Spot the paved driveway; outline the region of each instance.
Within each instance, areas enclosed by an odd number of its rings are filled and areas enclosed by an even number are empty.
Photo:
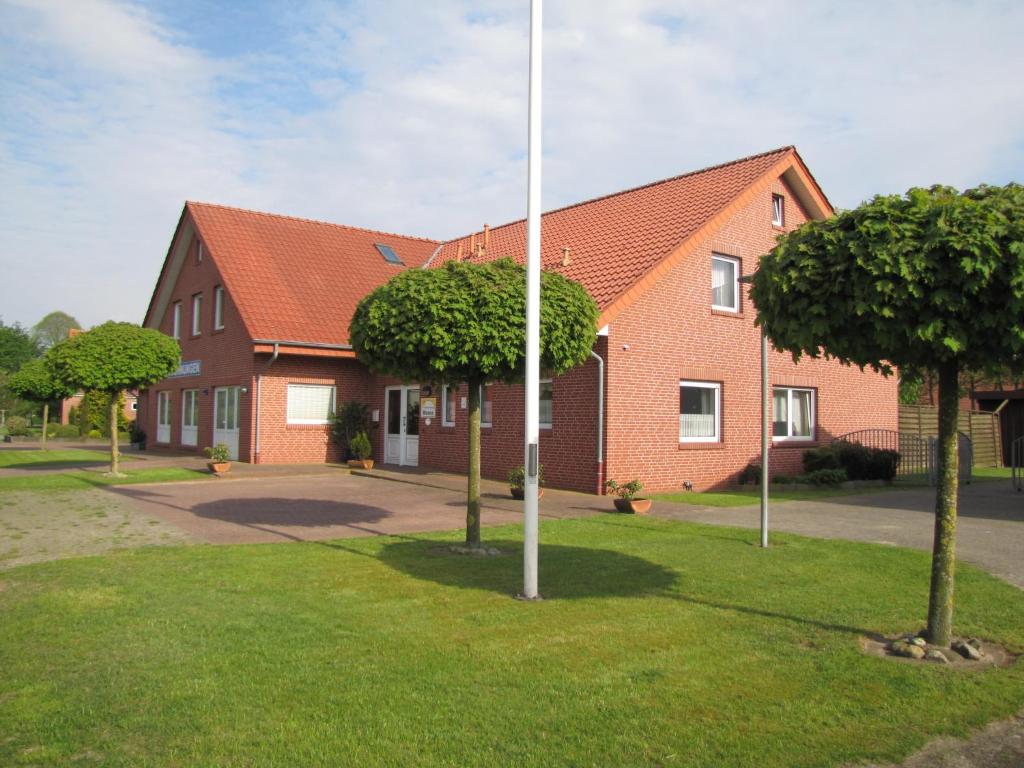
[[[808,501],[777,502],[770,505],[769,529],[817,537],[855,540],[932,550],[935,489],[923,488]],[[1015,492],[1008,481],[975,482],[961,488],[957,541],[957,558],[973,563],[1024,589],[1024,493]],[[716,508],[656,503],[656,514],[667,518],[748,527],[759,527],[759,507]]]
[[[448,475],[448,482],[426,485],[415,482],[390,480],[340,471],[332,474],[288,477],[256,477],[231,480],[115,487],[110,490],[122,498],[131,501],[139,510],[185,530],[195,539],[212,543],[235,543],[312,540],[457,529],[465,525],[465,481]],[[581,516],[609,506],[593,496],[549,490],[542,501],[541,518]],[[483,525],[521,522],[521,503],[511,499],[502,484],[483,482]]]

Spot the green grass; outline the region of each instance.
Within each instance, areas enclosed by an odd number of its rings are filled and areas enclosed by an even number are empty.
[[[124,477],[112,478],[95,471],[75,471],[59,473],[44,473],[30,476],[0,477],[0,492],[11,491],[62,491],[116,485],[203,480],[212,478],[209,473],[194,469],[168,467],[123,472]]]
[[[984,481],[993,480],[1007,480],[1011,479],[1011,468],[1007,467],[974,467],[972,472],[974,480],[980,480]]]
[[[688,492],[657,494],[652,498],[670,502],[718,507],[735,507],[759,504],[761,490],[759,486],[732,488],[725,491]],[[859,488],[811,487],[796,489],[770,489],[770,499],[775,501],[808,500],[812,501],[824,498],[857,495],[898,490],[903,487],[912,487],[909,485],[898,484],[891,486],[876,486]]]
[[[917,630],[925,613],[930,558],[924,553],[870,545],[777,535],[770,550],[756,547],[756,532],[611,515],[543,523],[541,531],[541,603],[511,600],[521,583],[518,528],[487,529],[486,538],[510,554],[487,560],[441,555],[434,548],[456,534],[248,546],[156,548],[21,567],[0,576],[0,764],[65,765],[80,760],[112,766],[216,765],[533,766],[636,765],[794,768],[899,759],[937,735],[963,735],[1024,705],[1024,663],[1000,670],[966,671],[866,657],[857,648],[862,634]],[[967,566],[958,568],[957,628],[1024,651],[1024,593]]]
[[[79,466],[90,466],[110,462],[110,451],[97,451],[77,449],[35,450],[29,450],[0,450],[0,469],[7,468],[49,469],[72,468]],[[134,461],[134,457],[122,456],[122,461]]]

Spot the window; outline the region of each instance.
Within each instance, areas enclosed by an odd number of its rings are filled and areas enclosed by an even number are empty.
[[[194,428],[198,426],[199,416],[199,406],[198,389],[183,390],[182,421],[183,428]]]
[[[772,196],[772,225],[779,227],[784,227],[784,198],[782,195],[774,194]]]
[[[201,331],[201,318],[202,294],[197,294],[192,297],[192,335],[199,335]]]
[[[712,256],[712,308],[718,310],[738,312],[739,308],[737,282],[739,275],[739,261],[734,258],[717,255]]]
[[[196,263],[198,264],[202,263],[203,257],[203,245],[201,241],[196,240]]]
[[[374,245],[379,252],[388,263],[400,265],[404,263],[401,260],[390,246],[378,243]]]
[[[773,440],[812,440],[814,434],[815,414],[814,391],[810,389],[775,387],[773,393]]]
[[[458,386],[444,385],[442,395],[442,426],[454,426],[457,407]]]
[[[542,380],[540,383],[539,396],[539,426],[542,428],[551,428],[552,422],[553,384],[551,380]]]
[[[330,423],[335,407],[335,387],[322,385],[289,384],[287,390],[287,424],[315,424],[322,425]]]
[[[224,327],[223,318],[224,290],[223,286],[216,286],[214,297],[214,330],[222,330]]]
[[[481,414],[480,418],[481,422],[481,426],[488,427],[492,426],[492,413],[491,384],[486,384],[481,386],[481,392],[480,396],[481,404],[480,410]]]
[[[679,442],[720,442],[721,385],[717,383],[686,381],[680,381],[680,409]]]
[[[172,337],[176,340],[180,340],[181,334],[181,319],[182,309],[181,302],[175,302],[173,306]]]

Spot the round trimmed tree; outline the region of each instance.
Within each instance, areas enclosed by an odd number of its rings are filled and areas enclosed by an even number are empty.
[[[940,388],[938,478],[927,632],[931,643],[949,646],[952,627],[958,483],[958,382],[961,371],[1006,366],[1018,370],[1024,362],[1024,187],[1012,183],[1004,187],[985,186],[962,193],[948,187],[910,190],[906,195],[878,196],[861,206],[823,221],[810,222],[781,238],[777,247],[762,259],[750,293],[761,324],[776,349],[790,351],[794,358],[823,356],[889,373],[892,366],[937,370]]]
[[[158,331],[123,322],[108,322],[51,347],[46,357],[47,364],[56,380],[75,389],[102,391],[111,394],[109,417],[111,441],[111,457],[110,474],[119,475],[119,459],[117,421],[120,393],[128,389],[142,388],[161,380],[176,369],[180,358],[180,349],[177,342]]]
[[[357,307],[350,328],[350,339],[359,359],[375,372],[411,382],[468,386],[468,479],[466,541],[469,546],[480,546],[480,411],[482,386],[487,382],[520,383],[525,376],[525,269],[509,258],[482,264],[451,262],[439,269],[414,269],[403,272],[364,298]],[[586,361],[596,339],[597,305],[583,286],[556,273],[544,272],[541,278],[541,367],[556,376]]]
[[[67,399],[77,391],[55,378],[43,359],[37,358],[27,362],[14,374],[8,380],[7,387],[13,394],[22,399],[42,405],[42,419],[43,427],[41,437],[40,450],[46,450],[48,416],[50,401]]]

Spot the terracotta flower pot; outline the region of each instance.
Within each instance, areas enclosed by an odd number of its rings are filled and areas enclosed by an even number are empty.
[[[651,499],[644,499],[636,498],[632,499],[614,498],[613,502],[617,511],[623,513],[642,515],[648,514],[652,503]]]
[[[522,500],[524,497],[524,490],[522,487],[518,487],[512,486],[510,488],[510,492],[513,499]],[[538,499],[542,498],[544,494],[544,489],[540,488],[538,491]]]
[[[374,464],[374,459],[352,459],[347,462],[349,467],[368,470],[373,468]]]
[[[231,464],[230,462],[212,462],[208,462],[208,467],[213,474],[217,475],[221,475],[226,473],[230,470]]]

